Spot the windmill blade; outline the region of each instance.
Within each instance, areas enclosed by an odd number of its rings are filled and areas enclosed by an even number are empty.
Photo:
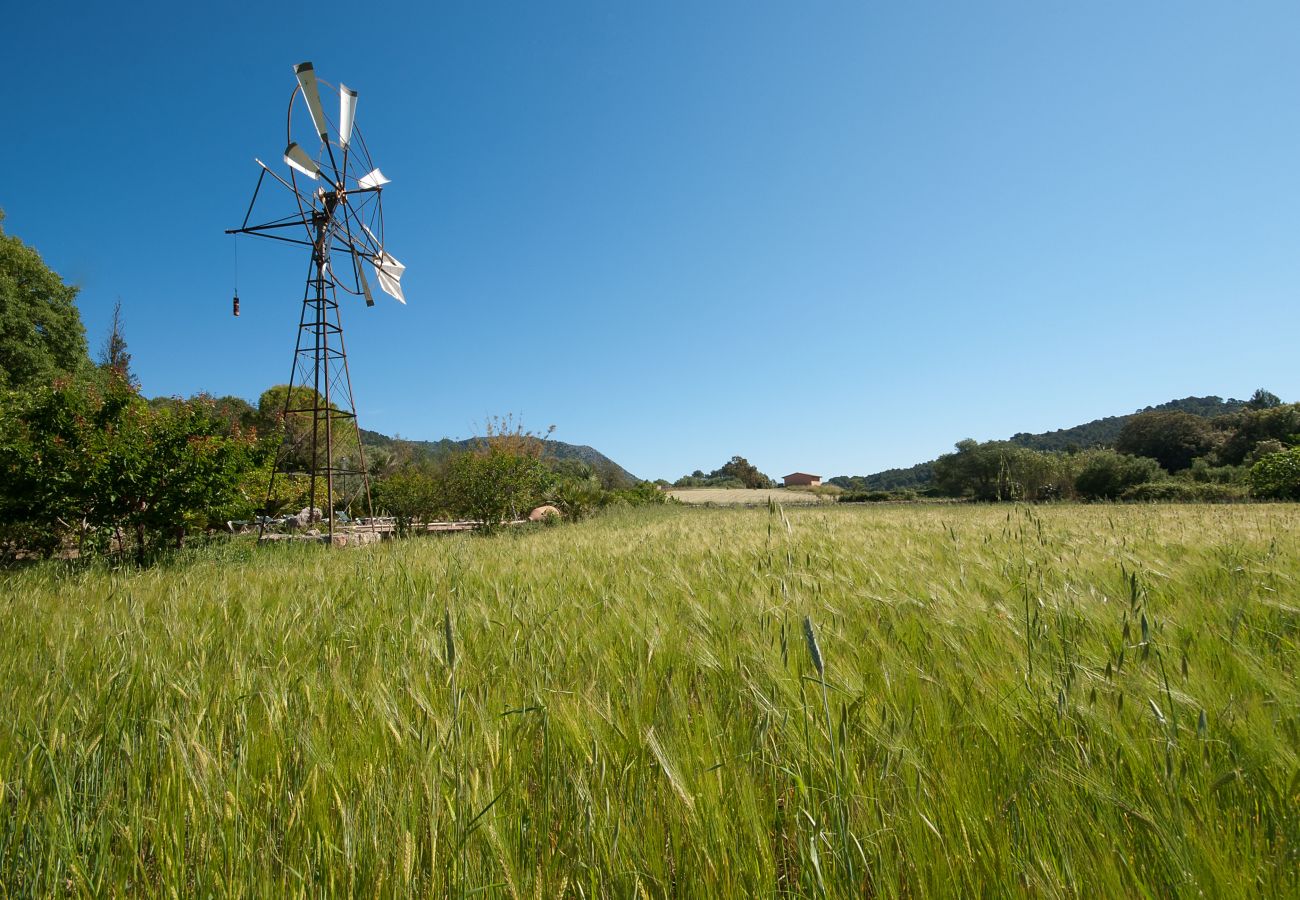
[[[339,130],[339,144],[346,148],[350,142],[355,120],[355,115],[358,93],[349,89],[346,85],[340,84],[340,107]]]
[[[405,270],[404,266],[388,253],[382,251],[377,255],[372,257],[371,261],[375,268],[381,289],[405,305],[404,295],[400,284],[400,280]]]
[[[363,294],[365,298],[367,307],[373,307],[375,303],[356,247],[353,243],[350,247],[357,278]]]
[[[309,62],[304,62],[294,66],[294,70],[308,107],[313,122],[322,141],[328,141],[328,130],[327,123],[321,102],[313,65]]]
[[[291,142],[287,147],[284,153],[284,161],[291,167],[312,179],[317,179],[321,171],[319,166],[306,152],[302,147],[295,142]]]
[[[380,169],[376,168],[358,180],[358,184],[360,188],[365,189],[378,188],[385,184],[391,183],[391,180],[384,176]]]

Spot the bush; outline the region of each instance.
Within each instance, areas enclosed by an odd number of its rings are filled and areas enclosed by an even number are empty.
[[[0,519],[9,527],[3,541],[29,544],[28,551],[47,556],[72,540],[83,553],[110,546],[109,534],[121,548],[126,536],[134,537],[138,561],[167,544],[182,545],[187,529],[200,528],[248,509],[250,500],[244,493],[247,473],[259,464],[259,448],[251,437],[227,436],[204,402],[190,401],[152,410],[123,379],[112,377],[102,384],[88,379],[61,379],[51,386],[7,394],[0,403]]]
[[[641,481],[632,487],[608,492],[606,502],[624,504],[632,506],[655,505],[662,505],[668,503],[669,497],[655,482]]]
[[[446,506],[444,484],[434,473],[413,468],[409,468],[389,475],[377,481],[372,490],[373,505],[395,517],[399,534],[407,535],[413,522],[430,520]]]
[[[672,484],[677,488],[703,488],[726,489],[743,489],[747,487],[743,481],[735,477],[721,476],[717,477],[711,476],[698,476],[692,475],[682,477]]]
[[[527,515],[541,500],[547,473],[539,458],[491,446],[485,450],[463,453],[451,458],[446,467],[446,499],[449,510],[456,516],[480,522],[489,531],[505,521]]]
[[[839,495],[838,502],[847,503],[883,502],[896,499],[895,495],[891,492],[887,491],[849,491]]]
[[[1075,488],[1081,499],[1090,500],[1116,499],[1135,486],[1162,478],[1164,473],[1157,462],[1151,458],[1132,456],[1111,450],[1095,450],[1084,455],[1083,462],[1075,481]]]
[[[1133,502],[1187,502],[1216,503],[1239,502],[1247,499],[1247,492],[1244,487],[1237,485],[1214,483],[1202,483],[1179,480],[1165,480],[1139,484],[1131,487],[1124,491],[1122,499]]]
[[[568,478],[559,479],[552,484],[547,492],[547,499],[560,510],[563,516],[570,521],[579,521],[594,512],[605,501],[605,493],[598,478],[594,476],[586,479]]]
[[[1249,469],[1249,482],[1251,491],[1254,496],[1266,499],[1300,500],[1300,447],[1264,456]]]
[[[1185,478],[1193,482],[1225,484],[1238,484],[1243,481],[1246,471],[1243,467],[1230,465],[1213,466],[1207,458],[1199,458],[1194,460],[1190,468],[1181,473],[1179,477]]]

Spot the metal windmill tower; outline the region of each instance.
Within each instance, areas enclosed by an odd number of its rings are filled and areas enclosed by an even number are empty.
[[[373,163],[356,120],[357,93],[340,83],[338,123],[329,121],[321,102],[318,80],[310,61],[294,66],[296,79],[286,115],[286,179],[258,159],[259,178],[242,225],[225,233],[254,235],[310,248],[310,259],[289,384],[282,412],[286,429],[266,492],[269,507],[277,477],[306,476],[310,508],[315,507],[322,487],[331,543],[335,532],[335,506],[364,502],[365,515],[372,515],[368,479],[345,350],[338,293],[364,297],[367,306],[375,305],[364,267],[372,266],[382,291],[405,304],[400,281],[405,268],[385,250],[381,189],[390,182]],[[267,175],[293,195],[294,208],[285,215],[256,225],[248,224]],[[236,291],[234,313],[239,315],[239,299]]]

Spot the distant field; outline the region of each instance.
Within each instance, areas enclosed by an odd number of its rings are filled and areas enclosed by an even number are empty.
[[[1300,506],[1019,506],[1000,505],[619,510],[576,524],[484,536],[452,535],[335,552],[311,544],[255,548],[242,539],[143,571],[46,564],[0,576],[0,896],[487,897],[1300,897]],[[815,624],[816,663],[803,629],[805,615]]]
[[[777,489],[768,490],[695,488],[670,490],[670,496],[684,503],[693,504],[710,504],[722,506],[766,506],[770,498],[784,505],[828,503],[832,500],[821,498],[808,491]]]

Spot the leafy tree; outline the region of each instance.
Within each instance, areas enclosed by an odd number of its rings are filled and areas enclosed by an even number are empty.
[[[1075,486],[1079,497],[1088,500],[1117,499],[1133,486],[1159,480],[1164,474],[1157,462],[1150,458],[1127,455],[1113,450],[1104,449],[1091,451],[1081,455],[1081,464],[1075,482]]]
[[[1217,450],[1216,454],[1222,464],[1235,465],[1244,463],[1252,456],[1257,458],[1263,455],[1260,444],[1274,442],[1286,445],[1300,442],[1300,404],[1283,405],[1244,410],[1222,420],[1227,436],[1223,443]]]
[[[1253,394],[1247,404],[1249,408],[1254,410],[1269,409],[1280,406],[1282,403],[1281,399],[1275,394],[1263,388],[1259,388]]]
[[[446,507],[446,486],[440,474],[429,468],[412,466],[390,474],[377,481],[372,490],[372,500],[375,506],[395,517],[399,533],[408,534],[412,523],[431,520]]]
[[[682,477],[675,482],[673,486],[682,487],[744,488],[772,488],[776,483],[741,456],[733,456],[729,461],[706,475],[702,470],[695,470],[691,475]]]
[[[186,400],[179,397],[158,397],[149,399],[148,403],[153,409],[171,408],[189,403],[198,403],[205,406],[211,416],[220,422],[224,435],[245,437],[251,434],[260,435],[263,429],[275,434],[275,428],[273,423],[263,426],[257,409],[245,400],[235,396],[225,396],[217,397],[200,391]]]
[[[1006,442],[987,442],[982,444],[969,439],[956,444],[956,453],[942,455],[933,465],[936,487],[948,496],[967,497],[981,501],[1020,500],[1033,502],[1070,498],[1075,491],[1071,458],[1066,454],[1042,453]]]
[[[485,529],[491,530],[504,521],[515,519],[527,514],[540,501],[546,481],[547,471],[538,458],[494,447],[458,454],[448,461],[446,469],[447,506],[454,515],[482,523]]]
[[[775,482],[769,477],[761,472],[741,456],[733,456],[728,462],[710,474],[710,479],[722,479],[731,478],[739,480],[745,488],[770,488],[775,486]]]
[[[182,543],[187,530],[245,509],[240,479],[257,464],[257,447],[252,441],[228,437],[202,404],[192,403],[154,410],[119,377],[103,384],[84,378],[8,395],[0,410],[0,520],[21,529],[31,549],[51,553],[70,537],[84,550],[107,544],[107,535],[134,537],[139,560],[166,542]]]
[[[1166,471],[1175,472],[1189,468],[1196,457],[1204,455],[1214,448],[1220,436],[1213,425],[1204,419],[1189,413],[1173,411],[1165,412],[1152,411],[1133,416],[1122,428],[1114,448],[1123,453],[1155,459]]]
[[[933,465],[936,486],[946,495],[987,501],[1016,499],[1008,456],[1021,449],[1004,442],[987,442],[982,444],[971,439],[966,439],[955,444],[956,452],[940,456]]]
[[[281,470],[307,471],[313,458],[313,445],[318,470],[326,467],[326,437],[323,425],[313,435],[313,416],[311,409],[319,395],[310,387],[294,386],[290,398],[289,386],[281,384],[264,391],[259,399],[255,421],[258,431],[266,435],[279,447],[282,440]],[[330,428],[336,467],[345,460],[359,467],[359,458],[362,452],[360,433],[353,417],[339,417],[332,420]],[[338,407],[331,400],[328,409],[337,411]],[[285,412],[287,398],[289,412]]]
[[[78,289],[63,283],[60,277],[46,266],[38,252],[0,229],[0,388],[18,388],[48,384],[58,375],[82,371],[88,364],[85,330],[74,302]]]
[[[1252,493],[1258,497],[1270,499],[1293,500],[1300,500],[1300,447],[1271,454],[1262,458],[1252,466],[1249,472],[1249,481]]]

